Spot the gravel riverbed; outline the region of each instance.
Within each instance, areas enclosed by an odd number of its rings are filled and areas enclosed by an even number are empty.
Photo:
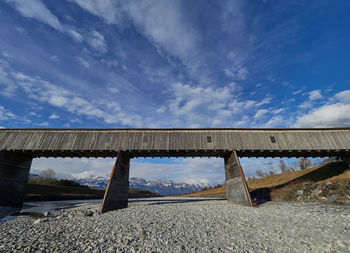
[[[0,223],[0,252],[130,252],[350,252],[350,206],[325,205],[313,203],[299,203],[269,202],[262,205],[258,208],[254,208],[231,204],[227,204],[226,200],[175,198],[153,198],[130,202],[128,208],[98,215],[98,204],[82,204],[75,208],[57,211],[52,216],[37,218],[39,217],[21,216],[9,221]]]

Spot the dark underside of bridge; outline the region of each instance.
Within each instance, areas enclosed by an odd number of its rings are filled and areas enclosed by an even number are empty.
[[[234,150],[120,150],[120,151],[116,150],[8,150],[19,154],[28,155],[34,158],[46,157],[47,158],[51,157],[56,158],[60,157],[83,158],[115,158],[119,151],[127,152],[130,156],[130,158],[145,157],[220,157],[222,158]],[[273,157],[287,158],[298,157],[346,157],[350,156],[350,149],[345,149],[341,150],[235,150],[239,157],[255,158],[260,157],[264,158]]]
[[[101,213],[127,207],[128,203],[128,183],[131,158],[142,157],[219,157],[224,158],[227,195],[228,202],[251,205],[250,196],[241,165],[238,157],[342,157],[349,162],[350,152],[350,128],[334,128],[330,129],[0,129],[0,205],[21,208],[26,184],[33,157],[112,157],[116,159],[101,208]]]

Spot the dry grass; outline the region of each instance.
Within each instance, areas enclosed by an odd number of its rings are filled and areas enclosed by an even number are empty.
[[[321,167],[322,166],[317,166],[319,167],[314,167],[302,170],[294,171],[287,172],[282,174],[278,174],[257,179],[247,181],[250,190],[253,190],[261,188],[271,188],[288,183],[309,173],[315,171]]]
[[[266,188],[272,188],[281,187],[291,183],[297,184],[303,182],[316,182],[329,181],[350,180],[350,170],[346,170],[346,165],[343,163],[332,163],[330,164],[324,165],[301,170],[288,172],[281,174],[274,175],[248,181],[247,183],[250,191],[257,189]],[[185,196],[196,197],[226,197],[226,190],[225,186],[223,187],[210,189],[203,191],[195,193],[188,194]]]

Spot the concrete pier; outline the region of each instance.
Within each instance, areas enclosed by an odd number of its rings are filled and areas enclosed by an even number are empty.
[[[103,201],[101,207],[100,212],[103,213],[110,211],[129,207],[128,206],[128,200],[129,180],[130,158],[129,153],[123,152],[119,152],[114,166],[106,189]]]
[[[0,151],[0,206],[4,206],[16,208],[22,208],[24,195],[31,164],[32,162],[32,157],[23,154],[19,154],[15,152],[4,151]]]
[[[225,158],[225,169],[226,185],[226,189],[227,199],[229,203],[234,203],[252,206],[252,204],[248,188],[243,171],[238,158],[237,153],[234,151],[229,153]]]

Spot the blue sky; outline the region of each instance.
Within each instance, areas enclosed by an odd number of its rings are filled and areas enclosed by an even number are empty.
[[[350,30],[349,1],[290,1],[180,1],[44,0],[6,0],[0,2],[0,127],[91,128],[186,127],[330,127],[350,126]],[[169,178],[179,181],[219,183],[223,181],[223,162],[214,159],[138,159],[133,161],[132,175],[150,179]],[[113,159],[82,160],[60,159],[39,159],[34,161],[33,171],[52,166],[61,176],[97,174],[106,175],[110,170]],[[242,163],[247,173],[252,174],[256,166],[265,166],[268,160],[243,159]]]

